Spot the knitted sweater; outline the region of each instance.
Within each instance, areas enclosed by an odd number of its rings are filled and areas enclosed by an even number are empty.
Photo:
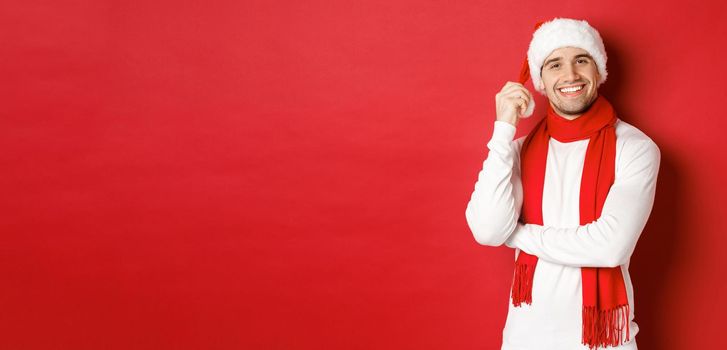
[[[603,207],[601,217],[592,223],[580,226],[579,207],[580,183],[588,139],[562,143],[551,137],[549,143],[543,197],[543,225],[527,224],[518,221],[523,199],[519,160],[520,149],[525,136],[514,140],[515,126],[506,122],[496,120],[491,140],[487,144],[489,153],[482,167],[466,210],[466,219],[476,241],[482,245],[495,246],[505,245],[515,249],[515,260],[521,250],[538,257],[532,288],[532,303],[514,307],[510,298],[508,315],[503,331],[502,350],[588,350],[587,346],[581,344],[582,328],[582,300],[581,267],[621,267],[630,307],[630,341],[623,345],[610,349],[637,350],[635,338],[639,327],[634,321],[633,288],[628,270],[630,258],[652,209],[660,160],[660,150],[650,138],[635,127],[619,119],[615,125],[617,141],[615,179]]]

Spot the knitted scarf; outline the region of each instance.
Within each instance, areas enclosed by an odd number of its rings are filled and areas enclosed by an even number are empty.
[[[615,123],[617,118],[611,104],[600,94],[589,109],[581,116],[573,120],[569,120],[558,115],[549,103],[546,115],[525,138],[521,151],[521,173],[523,189],[523,203],[520,221],[543,226],[542,197],[549,141],[550,136],[561,142],[568,142],[589,139],[585,159],[580,187],[580,226],[591,223],[600,217],[604,202],[615,177],[615,153],[616,146]],[[622,337],[622,331],[625,325],[627,341],[630,337],[628,324],[629,306],[621,267],[581,267],[583,300],[582,319],[583,324],[582,343],[592,348],[620,345]],[[512,293],[513,304],[517,307],[523,302],[532,303],[532,287],[534,272],[539,258],[521,250],[516,261]]]

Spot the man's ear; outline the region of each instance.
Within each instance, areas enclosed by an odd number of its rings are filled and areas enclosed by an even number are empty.
[[[596,68],[595,80],[594,82],[597,86],[601,76],[600,74],[600,70],[599,72],[598,67],[596,64]]]

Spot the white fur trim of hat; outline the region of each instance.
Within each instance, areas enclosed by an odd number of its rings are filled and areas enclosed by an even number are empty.
[[[606,67],[607,57],[602,39],[598,31],[589,25],[587,21],[565,18],[556,18],[542,24],[534,33],[527,52],[528,63],[532,81],[536,90],[545,96],[545,91],[539,87],[542,83],[541,76],[541,68],[545,60],[554,50],[564,47],[573,47],[580,48],[586,51],[592,56],[596,63],[600,77],[597,83],[597,88],[607,79],[607,71]]]

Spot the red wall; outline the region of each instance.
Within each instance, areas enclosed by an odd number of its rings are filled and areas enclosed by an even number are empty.
[[[726,288],[720,272],[725,266],[725,127],[725,4],[718,1],[668,5],[660,1],[586,2],[380,1],[77,1],[6,1],[0,7],[0,341],[3,349],[499,349],[506,314],[514,253],[510,248],[478,246],[466,225],[464,211],[483,160],[494,121],[494,96],[507,80],[516,80],[535,22],[557,16],[586,18],[603,34],[609,56],[609,79],[601,88],[623,118],[653,137],[663,153],[655,209],[631,261],[640,349],[719,349],[727,346],[722,330]],[[518,138],[534,124],[533,118],[519,125]],[[537,117],[543,114],[546,100],[539,95]]]

